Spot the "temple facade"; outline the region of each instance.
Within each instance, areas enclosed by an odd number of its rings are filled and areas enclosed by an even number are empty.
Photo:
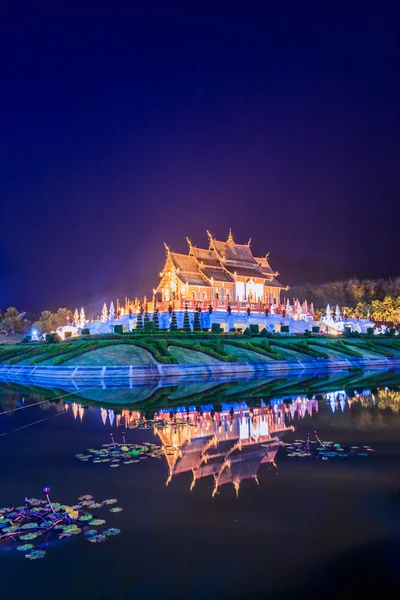
[[[176,305],[190,303],[191,306],[227,306],[236,307],[251,306],[258,307],[281,306],[281,291],[286,288],[275,278],[280,274],[271,268],[267,255],[261,258],[253,255],[250,244],[238,244],[234,241],[231,231],[226,241],[215,240],[208,231],[209,248],[197,248],[187,239],[189,247],[188,255],[172,252],[166,244],[167,255],[159,284],[154,291],[156,303]]]

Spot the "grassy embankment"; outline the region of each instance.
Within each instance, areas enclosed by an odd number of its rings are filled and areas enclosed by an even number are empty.
[[[221,335],[187,334],[168,334],[109,336],[71,340],[53,344],[41,342],[0,345],[0,363],[12,365],[114,365],[136,365],[156,363],[171,364],[200,364],[220,362],[271,362],[290,359],[315,360],[365,358],[400,358],[400,341],[395,338],[364,336],[353,338],[342,338],[315,336],[295,336],[275,335],[269,338]]]

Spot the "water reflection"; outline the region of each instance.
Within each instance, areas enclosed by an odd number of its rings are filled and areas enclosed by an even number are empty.
[[[171,481],[172,477],[190,471],[193,476],[191,490],[199,478],[213,476],[215,483],[213,496],[221,485],[232,483],[238,493],[240,482],[244,479],[257,479],[258,469],[263,462],[273,463],[279,447],[279,435],[292,428],[285,425],[285,409],[274,404],[274,407],[251,408],[243,407],[226,409],[219,412],[212,410],[188,411],[171,415],[160,413],[158,417],[164,417],[163,423],[155,425],[154,431],[159,438],[168,464],[169,474],[166,484]]]
[[[267,406],[263,401],[259,407],[249,406],[244,402],[223,405],[218,411],[211,405],[178,407],[168,410],[160,409],[149,415],[141,411],[125,409],[116,414],[114,410],[101,407],[100,411],[103,424],[107,427],[112,426],[127,429],[152,429],[159,440],[168,468],[167,486],[175,476],[187,473],[192,475],[190,490],[194,488],[198,479],[213,478],[213,497],[223,485],[232,484],[238,494],[242,480],[253,479],[257,484],[259,468],[262,464],[269,463],[274,466],[281,439],[287,431],[294,431],[303,420],[310,421],[322,412],[322,416],[347,414],[354,425],[355,412],[354,406],[362,410],[378,407],[383,398],[385,410],[389,399],[393,408],[393,398],[397,398],[398,392],[385,389],[374,392],[366,388],[350,397],[342,389],[309,398],[305,395],[299,395],[290,402],[285,398],[274,398]],[[336,456],[362,455],[362,447],[357,451],[342,448],[334,442],[322,442],[314,431],[320,447],[315,454],[314,442],[295,445],[285,444],[286,456],[299,457],[321,456],[323,461]],[[82,418],[82,407],[73,403],[72,408],[75,418]],[[126,465],[134,461],[127,460]]]

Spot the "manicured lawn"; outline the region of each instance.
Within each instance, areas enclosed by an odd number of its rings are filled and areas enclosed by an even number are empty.
[[[92,351],[75,357],[64,363],[67,366],[74,366],[78,365],[85,366],[102,366],[135,365],[147,364],[156,362],[149,352],[141,348],[127,345],[116,345]],[[50,359],[49,363],[53,362]]]
[[[189,350],[185,348],[176,347],[171,345],[169,348],[170,353],[182,364],[205,364],[218,363],[223,362],[213,357],[200,352],[196,351]]]
[[[236,358],[238,362],[250,362],[255,363],[270,362],[274,362],[273,359],[261,354],[240,347],[227,344],[223,344],[226,351]]]

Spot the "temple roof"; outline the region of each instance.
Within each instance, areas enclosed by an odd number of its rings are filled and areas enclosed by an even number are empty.
[[[202,272],[209,279],[213,278],[216,282],[234,282],[234,277],[229,273],[222,268],[221,267],[217,268],[200,267]]]
[[[174,252],[170,252],[170,256],[173,264],[178,271],[178,277],[183,281],[192,285],[197,285],[206,287],[210,287],[210,284],[198,269],[198,263],[195,257],[190,255],[180,254]]]
[[[281,283],[274,278],[270,279],[272,280],[267,280],[267,281],[266,285],[269,287],[274,287],[282,289],[286,288]]]
[[[277,272],[274,272],[270,265],[268,260],[267,256],[260,258],[256,257],[255,259],[260,266],[260,270],[266,275],[274,276],[278,274]]]
[[[258,267],[257,263],[252,253],[249,245],[240,245],[233,242],[224,242],[216,240],[212,240],[211,245],[224,262],[241,263]]]
[[[265,275],[256,264],[254,268],[250,266],[239,266],[225,265],[226,270],[233,274],[236,273],[237,276],[252,278],[256,278],[264,280],[267,279]]]
[[[198,248],[191,245],[190,248],[190,254],[194,256],[199,262],[204,264],[204,266],[214,267],[221,268],[220,262],[218,257],[213,249],[208,249]]]
[[[234,274],[240,277],[253,278],[264,280],[267,286],[279,288],[285,288],[274,278],[278,273],[272,270],[268,260],[268,255],[262,258],[254,257],[251,250],[249,240],[248,244],[236,244],[230,230],[228,238],[225,242],[211,238],[211,234],[207,231],[210,241],[209,249],[194,247],[188,238],[189,254],[172,253],[166,245],[168,256],[176,270],[177,277],[183,282],[192,285],[204,287],[211,287],[211,279],[215,282],[233,283],[235,279]]]

